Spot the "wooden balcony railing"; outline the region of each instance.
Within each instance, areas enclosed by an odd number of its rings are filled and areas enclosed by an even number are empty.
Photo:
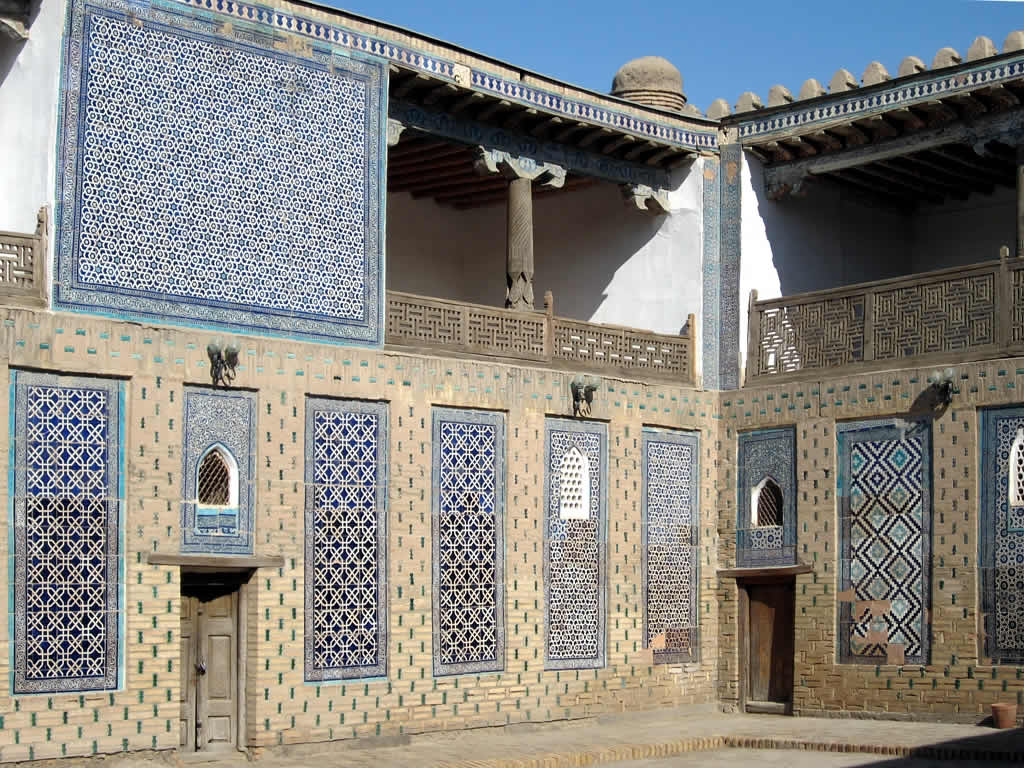
[[[682,384],[695,384],[693,318],[690,314],[688,336],[669,336],[633,329],[561,318],[542,312],[523,312],[388,291],[387,344],[433,353],[455,353],[511,360],[524,360],[572,371],[578,370],[669,379]]]
[[[1024,259],[1008,257],[1004,248],[1002,260],[758,302],[755,290],[750,296],[746,372],[746,384],[812,376],[825,372],[915,366],[943,362],[990,359],[1024,353]]]
[[[38,212],[36,233],[26,234],[0,231],[0,299],[6,304],[37,307],[46,305],[46,274],[48,209],[44,207]]]

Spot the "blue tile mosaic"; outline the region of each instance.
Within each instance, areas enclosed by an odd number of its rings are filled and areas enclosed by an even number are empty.
[[[1021,522],[1022,509],[1011,503],[1009,492],[1011,471],[1019,471],[1013,449],[1020,430],[1024,429],[1024,406],[981,410],[981,469],[982,487],[980,525],[981,600],[984,626],[983,655],[990,658],[993,664],[1024,664],[1024,527]]]
[[[306,407],[305,466],[305,680],[315,682],[385,676],[387,671],[387,480],[388,420],[386,403],[309,398]]]
[[[719,342],[721,307],[720,222],[720,201],[721,185],[719,180],[720,166],[718,157],[704,157],[703,162],[702,195],[703,204],[702,213],[703,258],[702,269],[702,330],[701,337],[702,351],[701,370],[704,386],[709,389],[718,389],[719,373]]]
[[[711,388],[729,390],[738,389],[740,360],[739,343],[739,313],[746,310],[746,306],[740,307],[741,245],[741,187],[743,156],[740,144],[727,144],[720,147],[720,198],[719,277],[718,374],[717,385],[709,384]]]
[[[385,93],[387,76],[383,63],[317,48],[303,55],[276,50],[274,36],[209,24],[184,7],[129,4],[114,0],[72,1],[66,50],[54,306],[127,318],[334,341],[373,343],[381,341]]]
[[[737,567],[782,566],[796,564],[796,494],[795,430],[791,427],[739,433],[738,439],[737,558]],[[781,519],[773,526],[757,519],[757,501],[759,494],[770,481],[782,495]]]
[[[203,387],[186,387],[184,393],[184,427],[182,459],[183,489],[181,523],[181,551],[188,553],[233,554],[252,554],[255,498],[255,474],[257,451],[257,396],[254,392],[239,390],[219,390]],[[216,507],[205,507],[199,503],[198,478],[200,465],[211,451],[218,451],[226,457],[232,473],[233,489],[231,503]]]
[[[902,426],[888,420],[842,424],[837,428],[839,469],[837,481],[840,504],[840,591],[852,590],[855,600],[839,602],[839,660],[843,663],[885,664],[889,645],[902,645],[906,664],[925,664],[929,663],[930,635],[929,607],[931,507],[930,425],[925,422]]]
[[[606,635],[607,459],[607,428],[605,424],[550,417],[545,422],[545,511],[544,578],[546,616],[545,627],[545,669],[580,669],[599,668],[605,665]],[[571,502],[578,496],[590,498],[586,518],[576,516],[577,505]],[[572,470],[583,469],[584,477],[571,477],[564,463],[567,456],[573,456]],[[572,482],[574,499],[563,505],[563,492],[566,481]]]
[[[123,397],[119,381],[87,378],[63,378],[48,374],[12,373],[11,458],[14,471],[12,537],[14,564],[12,584],[12,692],[27,694],[117,689],[119,682],[123,607],[119,589],[123,570],[122,513],[122,429]]]
[[[698,612],[699,522],[699,438],[697,434],[645,428],[643,432],[643,523],[644,545],[643,577],[645,610],[644,621],[644,647],[653,648],[654,662],[673,663],[698,660],[699,656]]]
[[[503,671],[505,664],[504,514],[505,498],[505,427],[503,414],[435,407],[433,414],[433,636],[433,667],[435,675]]]

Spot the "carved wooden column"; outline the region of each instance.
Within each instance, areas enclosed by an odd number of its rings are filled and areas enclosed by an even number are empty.
[[[509,179],[507,217],[506,270],[506,308],[528,311],[534,309],[533,275],[534,267],[532,200],[532,187],[534,180],[546,186],[560,187],[564,185],[566,170],[560,166],[550,163],[541,163],[529,158],[512,156],[508,152],[479,147],[476,165],[478,172],[486,174],[499,173]]]
[[[1017,166],[1016,180],[1017,202],[1017,240],[1016,255],[1020,258],[1024,258],[1024,143],[1017,146],[1016,158]]]
[[[507,308],[522,310],[534,310],[533,277],[534,273],[532,198],[532,181],[527,178],[515,178],[509,181],[507,211],[507,236],[506,259],[507,287],[505,304]]]

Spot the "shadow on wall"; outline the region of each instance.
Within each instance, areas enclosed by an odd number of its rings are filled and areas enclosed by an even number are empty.
[[[907,274],[912,269],[911,246],[912,219],[909,215],[857,197],[826,181],[806,181],[802,194],[773,201],[766,196],[760,163],[753,161],[749,165],[757,209],[779,278],[782,295],[820,290]]]
[[[0,84],[1,86],[13,68],[14,63],[21,51],[25,46],[26,40],[16,40],[0,30]],[[42,0],[32,0],[28,4],[28,22],[26,26],[30,28],[41,8]],[[12,5],[10,3],[1,5]],[[14,5],[18,4],[15,0]]]
[[[617,185],[599,182],[589,187],[534,199],[535,305],[542,310],[544,292],[552,290],[558,316],[631,326],[673,334],[678,333],[690,312],[700,312],[700,212],[687,207],[668,216],[648,214],[627,206]],[[499,307],[504,305],[505,275],[506,209],[502,204],[462,210],[441,206],[428,198],[415,199],[405,192],[388,195],[387,255],[387,285],[389,289]]]

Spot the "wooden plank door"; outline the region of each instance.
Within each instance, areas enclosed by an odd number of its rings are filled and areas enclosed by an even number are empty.
[[[200,602],[199,609],[200,636],[199,640],[200,664],[205,666],[205,673],[199,675],[198,694],[199,742],[201,750],[217,751],[236,749],[238,707],[237,696],[237,625],[238,591],[229,593]]]
[[[180,704],[181,708],[180,721],[180,750],[185,751],[193,751],[197,748],[195,740],[196,734],[196,649],[198,637],[196,623],[198,603],[197,598],[182,595],[181,600],[180,653],[181,681]]]
[[[750,585],[748,589],[749,611],[749,689],[748,700],[752,702],[769,702],[785,704],[791,701],[793,684],[794,626],[794,584],[790,583]]]

